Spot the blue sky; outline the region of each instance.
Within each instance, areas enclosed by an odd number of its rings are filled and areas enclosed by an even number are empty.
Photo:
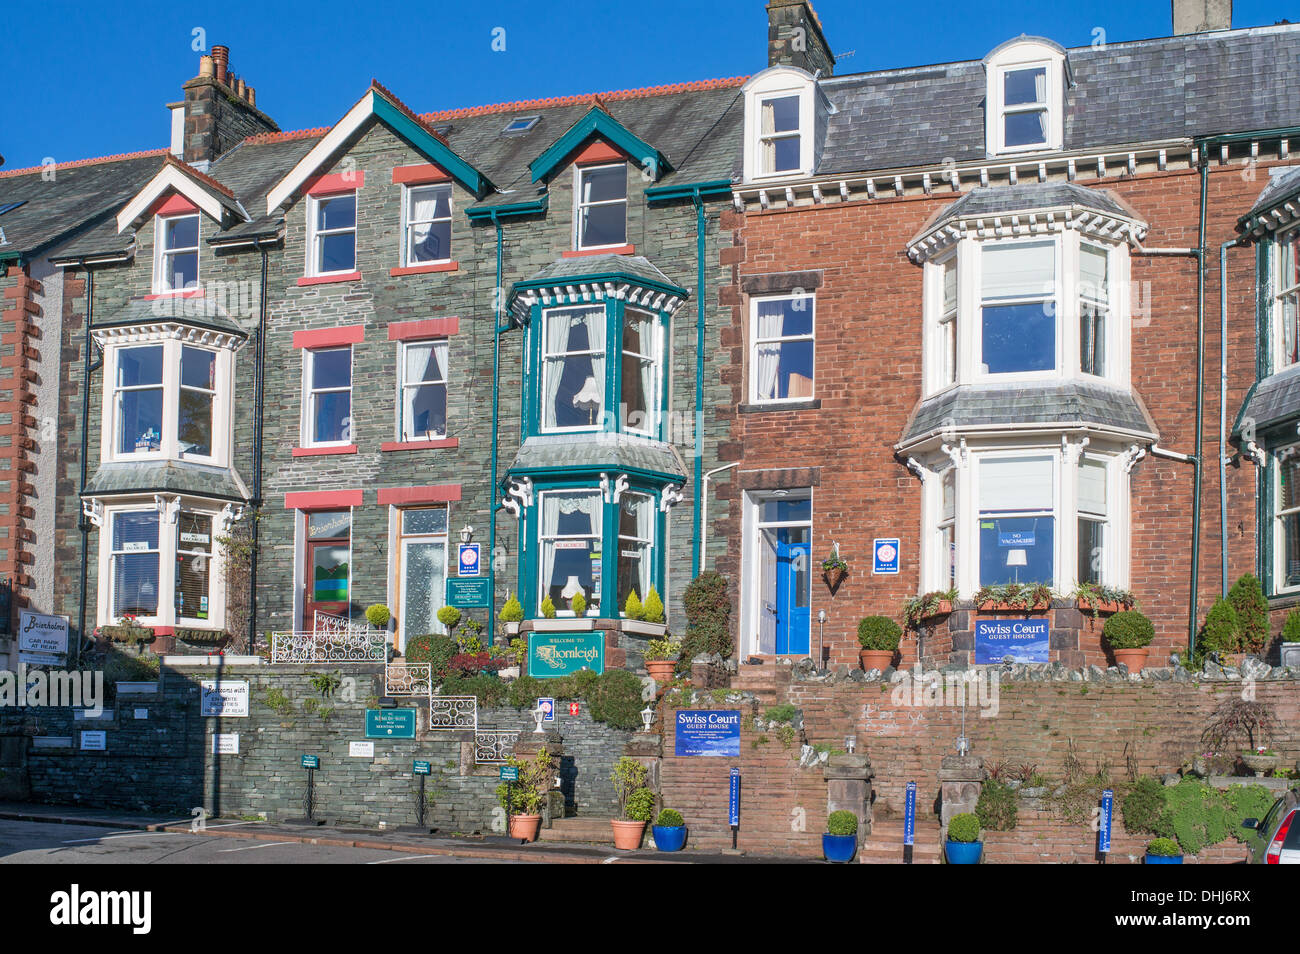
[[[258,89],[258,104],[286,130],[332,124],[358,98],[373,76],[419,111],[748,74],[766,66],[766,17],[763,0],[663,0],[654,4],[609,0],[568,0],[564,3],[480,0],[476,3],[249,2],[229,0],[201,5],[47,1],[14,7],[0,32],[0,68],[8,94],[0,102],[0,151],[7,169],[39,165],[46,156],[61,161],[165,146],[169,137],[165,104],[181,99],[181,84],[197,73],[196,28],[207,42],[231,47],[231,68]],[[1068,46],[1088,45],[1101,29],[1111,42],[1167,35],[1171,29],[1169,0],[1067,5],[1006,1],[991,5],[883,3],[815,0],[841,73],[977,58],[999,43],[1021,33],[1043,35]],[[1288,0],[1236,0],[1233,26],[1266,25],[1299,13]],[[505,29],[505,52],[492,51],[493,30]]]

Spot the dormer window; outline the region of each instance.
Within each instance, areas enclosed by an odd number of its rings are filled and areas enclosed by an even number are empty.
[[[576,237],[575,249],[582,250],[622,247],[627,244],[627,175],[626,162],[577,168]]]
[[[1065,80],[1065,55],[1061,48],[1046,41],[1021,39],[1002,45],[985,59],[988,83],[986,101],[986,143],[989,154],[1038,151],[1062,148],[1063,103]]]
[[[745,141],[744,174],[746,181],[813,174],[814,140],[824,134],[824,118],[832,110],[811,74],[793,67],[780,66],[767,69],[753,77],[745,86]]]
[[[157,217],[155,267],[153,289],[156,294],[193,288],[198,286],[199,214]]]

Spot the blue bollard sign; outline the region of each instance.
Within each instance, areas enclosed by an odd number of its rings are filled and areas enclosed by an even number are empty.
[[[1112,789],[1105,789],[1102,794],[1099,822],[1099,840],[1098,851],[1103,855],[1109,853],[1111,849],[1111,834],[1113,814],[1113,802],[1114,794]]]
[[[915,781],[907,783],[905,801],[904,836],[904,846],[910,846],[914,845],[917,788]]]
[[[732,768],[729,775],[729,825],[734,829],[739,827],[740,807],[740,785],[741,777],[738,769]]]

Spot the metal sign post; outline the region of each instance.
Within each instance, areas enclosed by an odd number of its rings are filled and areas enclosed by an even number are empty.
[[[734,767],[730,769],[729,778],[729,824],[732,835],[732,849],[736,851],[740,816],[740,792],[741,776],[739,770]]]
[[[518,779],[519,772],[517,766],[501,766],[499,770],[499,779],[505,782],[507,787],[506,808],[506,824],[507,836],[509,833],[510,821],[513,805],[513,796],[514,784]]]
[[[427,799],[426,792],[426,779],[431,773],[431,762],[416,760],[413,764],[413,772],[418,780],[418,788],[415,798],[416,817],[417,825],[421,830],[426,830]]]
[[[315,816],[314,777],[315,772],[320,766],[319,756],[303,754],[300,763],[307,773],[307,783],[302,802],[305,814],[303,818],[288,819],[286,823],[299,825],[318,826],[324,824],[324,820],[318,820]]]
[[[1097,851],[1099,863],[1105,864],[1107,856],[1111,849],[1111,834],[1113,815],[1113,803],[1114,793],[1112,789],[1105,789],[1102,794],[1099,822],[1098,839],[1098,847]]]
[[[904,828],[904,837],[903,860],[904,864],[912,864],[915,826],[917,784],[912,781],[907,784],[906,790]]]

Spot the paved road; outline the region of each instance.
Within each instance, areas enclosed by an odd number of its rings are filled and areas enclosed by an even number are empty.
[[[164,832],[131,831],[92,826],[0,820],[0,864],[295,864],[491,864],[491,860],[414,854],[380,849],[256,841]]]

